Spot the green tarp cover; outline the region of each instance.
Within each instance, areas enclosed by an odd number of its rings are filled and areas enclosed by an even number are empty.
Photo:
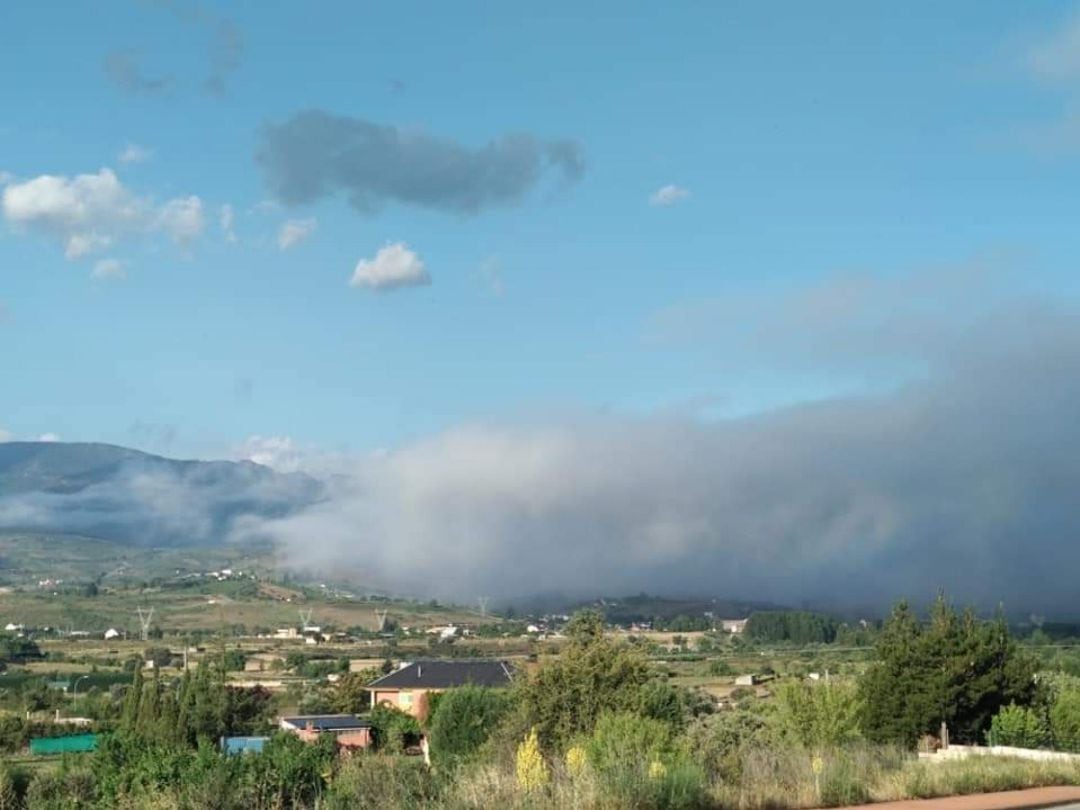
[[[30,738],[30,752],[34,755],[42,755],[92,751],[96,749],[98,739],[96,734],[84,734],[59,737],[45,738]]]

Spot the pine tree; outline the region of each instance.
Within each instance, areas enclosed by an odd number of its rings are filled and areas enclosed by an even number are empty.
[[[1020,651],[1009,635],[1007,625],[1000,611],[993,621],[980,621],[970,609],[959,617],[942,593],[931,607],[929,622],[922,627],[905,601],[898,604],[884,626],[878,642],[878,660],[863,674],[859,686],[863,710],[862,727],[869,740],[880,742],[892,742],[913,746],[921,734],[936,734],[942,722],[946,723],[955,742],[975,743],[982,740],[995,714],[1007,704],[1029,705],[1035,697],[1034,661]]]

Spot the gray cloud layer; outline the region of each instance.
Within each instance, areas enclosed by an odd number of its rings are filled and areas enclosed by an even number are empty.
[[[241,531],[284,541],[296,560],[352,570],[366,580],[423,594],[516,596],[551,590],[579,593],[684,592],[841,606],[883,604],[902,594],[923,598],[942,585],[957,597],[991,606],[1003,598],[1009,608],[1078,614],[1072,573],[1080,564],[1080,546],[1074,536],[1080,517],[1080,313],[1031,304],[981,318],[931,362],[927,377],[884,396],[830,400],[757,417],[709,423],[683,419],[603,417],[547,426],[475,426],[454,430],[383,456],[356,461],[327,501],[281,520],[251,522]]]
[[[344,193],[353,207],[369,214],[391,201],[453,213],[474,214],[484,209],[517,203],[547,175],[555,172],[566,182],[576,182],[584,173],[584,157],[579,145],[569,140],[543,140],[527,134],[506,135],[475,149],[452,140],[316,110],[306,110],[281,123],[265,124],[257,157],[272,193],[285,204],[307,203],[337,193]]]

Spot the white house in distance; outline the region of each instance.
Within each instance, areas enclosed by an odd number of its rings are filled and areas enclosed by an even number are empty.
[[[112,640],[120,637],[121,633],[114,628],[110,628],[104,632],[104,640]]]
[[[745,629],[748,619],[725,619],[720,622],[723,631],[732,634],[741,634]]]

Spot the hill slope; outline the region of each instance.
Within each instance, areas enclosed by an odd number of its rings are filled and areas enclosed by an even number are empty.
[[[216,544],[224,541],[235,522],[247,516],[272,517],[284,515],[319,500],[323,487],[315,480],[300,474],[283,474],[251,462],[174,460],[114,445],[80,443],[13,442],[0,444],[0,529],[58,532],[95,536],[142,546],[187,546]]]

